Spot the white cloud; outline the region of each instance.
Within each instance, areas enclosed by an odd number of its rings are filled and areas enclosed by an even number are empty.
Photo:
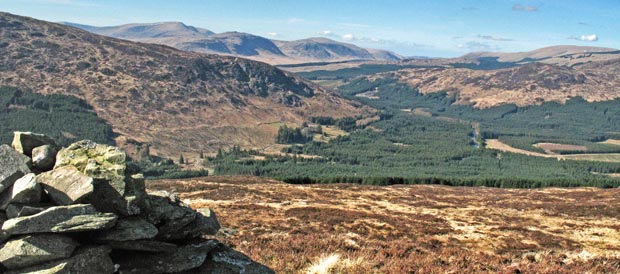
[[[534,6],[523,5],[519,4],[515,4],[512,9],[514,11],[530,12],[534,12],[538,11],[538,7]]]
[[[274,32],[270,32],[266,34],[269,36],[274,37],[278,36],[278,33]]]
[[[464,44],[461,44],[457,45],[458,48],[463,49],[470,52],[491,51],[498,51],[500,48],[498,46],[489,44],[484,42],[472,41],[471,41]]]
[[[342,36],[342,39],[345,40],[349,41],[356,40],[356,37],[352,34],[346,34]]]
[[[595,34],[590,34],[590,35],[572,36],[568,37],[568,39],[583,41],[588,42],[593,42],[598,41],[599,37]]]
[[[325,31],[321,31],[317,32],[317,34],[327,36],[331,36],[335,34],[330,30],[323,30]]]

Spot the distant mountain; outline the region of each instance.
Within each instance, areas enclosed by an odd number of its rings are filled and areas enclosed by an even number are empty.
[[[237,56],[265,62],[272,64],[288,64],[314,62],[324,62],[354,60],[368,60],[395,61],[403,59],[403,57],[390,51],[374,49],[365,49],[352,44],[338,42],[330,39],[322,38],[314,38],[292,41],[278,41],[246,33],[234,32],[228,32],[216,34],[207,30],[193,27],[176,22],[168,22],[166,23],[140,24],[131,24],[107,27],[97,27],[72,23],[63,23],[63,24],[79,28],[97,34],[134,41],[163,44],[187,51]]]
[[[618,50],[611,48],[585,46],[563,45],[559,45],[557,46],[551,46],[525,52],[481,52],[471,53],[464,56],[461,58],[470,59],[484,57],[498,57],[498,61],[505,62],[523,62],[542,61],[546,59],[556,58],[564,56],[581,55],[594,53],[611,52]]]
[[[366,108],[324,90],[313,84],[266,64],[240,58],[181,51],[167,46],[127,41],[94,34],[77,28],[0,12],[0,86],[14,86],[45,94],[66,94],[84,99],[101,118],[105,119],[119,136],[151,145],[151,151],[160,156],[178,157],[179,153],[193,154],[202,151],[214,151],[217,147],[237,145],[248,147],[261,147],[272,144],[280,124],[299,123],[316,114],[340,117],[363,114]],[[189,27],[176,23],[167,23],[163,25],[137,27],[148,30],[152,35],[165,38],[170,35],[170,30],[184,30],[184,36],[191,36],[197,33],[208,35],[206,31]],[[127,25],[124,33],[131,33],[137,26]],[[108,28],[109,33],[120,33]]]
[[[367,81],[386,80],[394,80],[408,85],[424,94],[444,91],[455,96],[458,104],[470,104],[480,108],[485,108],[508,104],[516,104],[520,106],[539,104],[550,101],[565,102],[574,97],[581,97],[588,101],[606,101],[620,98],[620,74],[614,72],[620,71],[620,51],[610,48],[605,48],[570,46],[557,46],[519,53],[473,53],[457,58],[410,59],[400,64],[414,67],[400,69],[363,76]]]
[[[215,34],[202,39],[194,40],[175,44],[174,47],[178,48],[182,50],[206,53],[223,54],[247,57],[266,55],[285,56],[279,48],[270,40],[259,36],[255,36],[250,34],[237,32],[225,32],[227,33]]]
[[[119,38],[144,39],[155,39],[173,37],[187,37],[202,38],[214,34],[214,33],[206,29],[197,28],[190,26],[188,26],[180,22],[167,22],[148,24],[128,24],[117,26],[97,27],[73,23],[67,22],[62,22],[62,24],[83,29],[92,32],[97,32],[97,34]]]
[[[293,58],[319,60],[330,60],[334,61],[351,60],[391,60],[393,61],[402,59],[402,57],[394,53],[385,50],[365,49],[352,44],[344,43],[325,38],[310,38],[306,39],[293,41],[274,41],[286,55]]]

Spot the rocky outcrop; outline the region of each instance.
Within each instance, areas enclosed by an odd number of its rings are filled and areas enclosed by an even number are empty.
[[[214,212],[205,207],[196,211],[183,204],[177,196],[167,192],[147,193],[142,174],[133,174],[127,169],[125,153],[118,148],[87,141],[80,141],[58,151],[53,140],[36,133],[16,132],[12,148],[6,145],[0,146],[0,264],[0,272],[13,274],[22,273],[240,273],[274,273],[269,269],[213,239],[205,239],[205,235],[214,235],[220,227]],[[54,164],[49,164],[49,159],[56,159]]]

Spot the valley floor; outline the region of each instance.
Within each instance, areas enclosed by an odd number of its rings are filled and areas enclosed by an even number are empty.
[[[222,226],[218,238],[280,273],[562,273],[620,273],[620,189],[573,188],[519,189],[504,189],[477,187],[453,187],[429,185],[404,186],[398,185],[384,187],[342,184],[334,185],[291,185],[263,178],[222,176],[191,179],[150,181],[147,187],[152,190],[165,189],[179,194],[182,200],[194,208],[209,207],[215,211]]]

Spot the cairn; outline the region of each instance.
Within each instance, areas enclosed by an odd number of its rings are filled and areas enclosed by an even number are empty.
[[[12,146],[0,145],[0,273],[14,274],[21,273],[82,273],[86,274],[113,273],[274,273],[270,269],[231,249],[214,239],[205,239],[204,235],[215,235],[220,227],[215,214],[207,208],[193,210],[181,202],[177,196],[166,192],[146,193],[144,176],[128,169],[125,153],[118,148],[85,140],[60,149],[53,140],[43,135],[27,132],[15,132]]]

